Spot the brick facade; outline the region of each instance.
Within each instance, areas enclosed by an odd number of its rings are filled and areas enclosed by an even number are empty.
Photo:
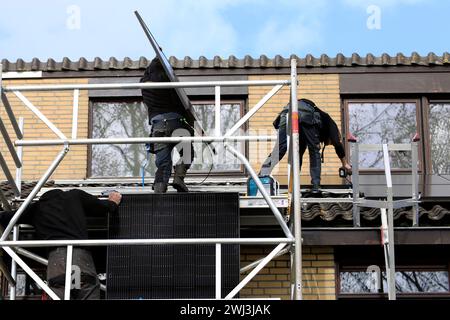
[[[312,75],[299,75],[300,84],[298,88],[298,98],[306,98],[312,100],[324,111],[329,113],[331,117],[335,120],[339,128],[341,128],[341,110],[339,82],[339,75],[335,74],[314,74]],[[272,123],[281,110],[290,100],[290,88],[286,87],[281,90],[264,106],[255,115],[250,121],[249,127],[253,134],[270,135],[277,135]],[[322,166],[322,184],[335,183],[340,183],[337,179],[338,169],[341,165],[339,159],[336,155],[333,146],[326,147],[325,158],[325,162]],[[258,142],[260,143],[253,143],[249,151],[250,161],[255,169],[259,170],[266,157],[271,151],[274,143]],[[263,98],[271,89],[271,87],[249,87],[249,108],[251,108]],[[287,155],[278,166],[274,169],[273,174],[284,184],[287,174]],[[303,160],[304,166],[302,169],[302,184],[310,184],[309,171],[309,157],[306,151]],[[289,76],[251,76],[248,80],[288,80]]]
[[[73,91],[49,91],[47,92],[23,92],[24,96],[40,110],[66,137],[70,138],[72,133]],[[24,166],[22,176],[23,180],[35,180],[40,178],[63,147],[24,147],[23,156]],[[7,93],[8,98],[17,119],[24,116],[24,132],[26,140],[41,139],[59,139],[56,135],[39,119],[12,93]],[[51,179],[66,179],[71,180],[82,179],[86,178],[87,160],[87,146],[72,146],[69,152]],[[78,138],[88,138],[88,96],[87,91],[80,91],[78,125]],[[68,84],[73,83],[88,84],[87,79],[43,79],[45,80],[17,80],[3,81],[3,86],[14,85]],[[12,140],[17,140],[4,108],[0,107],[0,114],[7,128]],[[0,149],[6,159],[13,174],[15,167],[6,147],[2,142]],[[0,171],[0,179],[5,180],[3,171]]]
[[[336,300],[334,251],[332,247],[303,247],[303,298],[306,300]],[[253,279],[240,293],[240,298],[280,298],[284,300],[290,299],[290,256],[287,254],[274,259],[264,268]],[[241,246],[241,267],[262,258],[270,252],[273,248],[269,247],[256,246],[252,247],[248,246]],[[241,275],[241,280],[246,276],[247,274]]]

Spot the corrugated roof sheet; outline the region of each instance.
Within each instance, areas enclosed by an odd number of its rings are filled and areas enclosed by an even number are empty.
[[[360,67],[381,66],[385,67],[394,66],[446,66],[450,65],[450,53],[446,52],[443,55],[439,56],[432,52],[425,56],[421,56],[417,52],[413,52],[409,58],[402,53],[398,53],[395,57],[387,54],[377,57],[370,53],[364,57],[354,52],[351,56],[345,56],[340,53],[333,57],[323,54],[319,57],[315,57],[309,54],[302,58],[294,55],[287,58],[277,54],[274,58],[268,58],[265,54],[255,58],[248,55],[241,59],[231,55],[227,59],[217,56],[211,59],[201,56],[196,60],[188,56],[183,59],[179,59],[173,56],[169,58],[170,62],[175,69],[227,69],[266,68],[289,68],[291,59],[297,59],[298,66],[304,68],[352,67]],[[2,60],[3,72],[42,71],[49,72],[78,71],[115,70],[137,70],[146,68],[151,58],[142,57],[138,60],[133,60],[127,56],[122,60],[112,57],[108,60],[103,60],[97,56],[92,62],[83,57],[76,61],[72,61],[66,56],[60,63],[51,58],[46,61],[40,61],[37,57],[26,63],[22,58],[15,61]]]

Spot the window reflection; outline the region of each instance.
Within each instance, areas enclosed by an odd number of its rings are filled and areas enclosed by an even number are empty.
[[[349,121],[349,129],[352,134],[358,138],[358,142],[368,144],[395,143],[395,144],[410,143],[416,132],[416,107],[415,103],[348,103]],[[384,167],[383,162],[383,153],[381,152],[360,152],[360,168],[368,168],[381,169]],[[390,152],[391,168],[411,168],[411,156],[410,152]]]
[[[432,169],[434,174],[441,174],[450,175],[450,143],[449,145],[450,137],[450,104],[431,104],[429,114],[430,139],[431,147]]]
[[[449,277],[447,271],[396,271],[396,289],[397,293],[444,293],[449,292]],[[375,273],[358,271],[354,272],[340,272],[340,293],[355,294],[375,293],[382,292],[387,293],[387,282],[386,273],[382,271],[382,280],[383,286],[380,291],[378,291]]]
[[[148,115],[146,106],[141,102],[95,102],[92,107],[92,138],[149,137],[150,127],[148,123]],[[145,146],[141,144],[133,144],[129,145],[93,145],[91,157],[91,177],[141,177],[141,167],[147,157]],[[203,144],[194,144],[196,156],[189,172],[202,172],[209,171],[211,164],[211,151]],[[221,122],[222,134],[232,127],[241,117],[241,104],[223,104],[221,108]],[[217,144],[216,150],[218,154],[215,159],[214,171],[235,171],[240,170],[240,166],[232,155],[224,150],[222,145]],[[215,122],[214,117],[214,104],[195,104],[194,108],[203,127],[208,134],[213,134]],[[156,170],[152,156],[146,168],[146,176],[153,176]],[[243,148],[244,144],[237,142],[233,145],[239,149]],[[175,154],[174,161],[178,161]]]

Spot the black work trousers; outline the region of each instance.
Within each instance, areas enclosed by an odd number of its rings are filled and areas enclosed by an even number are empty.
[[[172,172],[172,157],[173,149],[176,147],[180,155],[180,159],[175,166],[183,165],[187,171],[190,167],[194,157],[194,150],[191,142],[184,142],[180,143],[153,143],[152,150],[155,154],[155,162],[157,169],[155,176],[155,183],[168,183]],[[182,122],[182,116],[177,113],[172,113],[159,114],[151,119],[152,130],[151,135],[153,137],[170,137],[193,136],[193,130]]]
[[[300,146],[300,168],[302,165],[302,159],[307,147],[308,148],[310,160],[310,168],[311,184],[314,186],[320,186],[321,174],[320,134],[320,129],[319,125],[309,125],[302,123],[300,125],[300,134],[299,138]],[[265,176],[269,175],[273,169],[285,155],[287,151],[287,122],[286,120],[287,114],[285,113],[281,115],[278,131],[278,138],[273,150],[263,164],[260,173],[261,176]]]
[[[91,252],[87,250],[79,248],[73,248],[72,266],[78,267],[81,272],[79,281],[75,280],[75,285],[71,291],[71,300],[96,300],[100,299],[100,286]],[[47,280],[50,287],[60,299],[64,299],[66,262],[67,252],[66,247],[58,247],[50,252],[48,257]],[[76,271],[74,275],[78,275]],[[78,282],[79,287],[76,286]]]

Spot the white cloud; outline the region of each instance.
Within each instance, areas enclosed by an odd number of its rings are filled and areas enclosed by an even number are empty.
[[[240,4],[239,0],[182,0],[146,1],[142,0],[128,1],[111,0],[107,1],[73,0],[52,1],[42,0],[38,3],[21,0],[2,4],[2,18],[0,22],[0,59],[6,57],[13,60],[20,57],[28,60],[35,56],[41,59],[52,57],[58,60],[65,56],[75,59],[84,56],[90,59],[96,56],[106,59],[113,55],[119,58],[126,56],[136,58],[143,55],[152,57],[153,53],[133,13],[137,8],[166,53],[177,57],[207,55],[205,56],[233,54],[239,44],[236,30],[222,15],[221,10]],[[80,30],[68,30],[67,25],[68,14],[66,9],[71,5],[78,5],[81,11]]]
[[[269,55],[273,55],[281,53],[290,54],[301,54],[306,48],[319,45],[323,43],[322,30],[322,22],[327,13],[327,0],[317,0],[313,2],[306,0],[288,1],[290,0],[282,0],[279,5],[282,5],[285,12],[289,13],[289,19],[284,19],[279,16],[269,17],[259,33],[257,37],[257,41],[256,48],[262,53]]]
[[[343,0],[344,4],[357,7],[362,7],[366,8],[371,5],[376,5],[382,7],[393,7],[401,5],[415,5],[417,4],[429,2],[429,0]]]

